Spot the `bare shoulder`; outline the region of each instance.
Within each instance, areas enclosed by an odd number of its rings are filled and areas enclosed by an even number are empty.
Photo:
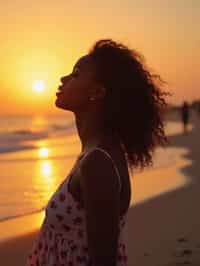
[[[86,213],[86,224],[90,256],[94,259],[94,262],[98,261],[98,262],[105,258],[107,259],[111,257],[114,258],[117,248],[117,244],[119,233],[120,205],[119,187],[117,174],[112,161],[105,153],[98,149],[94,149],[86,155],[81,162],[80,167],[81,176],[80,181],[84,206]]]
[[[97,148],[93,150],[82,160],[80,167],[81,175],[81,184],[86,190],[88,186],[92,186],[93,190],[103,188],[105,192],[106,187],[111,190],[114,190],[118,188],[118,181],[116,169],[114,164],[112,160],[107,153],[102,150],[102,149]]]
[[[131,193],[130,178],[129,174],[126,160],[122,151],[111,150],[112,149],[107,149],[108,153],[105,153],[106,149],[100,150],[102,149],[95,149],[90,152],[81,162],[80,167],[80,178],[79,182],[80,188],[81,193],[82,203],[87,211],[91,212],[102,209],[105,213],[118,212],[120,209],[120,215],[124,214],[128,210],[130,203],[131,197]],[[119,183],[119,176],[121,185],[120,187]],[[98,206],[95,207],[95,202]],[[111,160],[110,155],[112,158]]]

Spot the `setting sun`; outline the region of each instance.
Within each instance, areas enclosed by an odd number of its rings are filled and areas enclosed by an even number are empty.
[[[39,149],[38,152],[40,157],[48,157],[49,153],[49,152],[48,148],[44,147],[43,147]]]
[[[42,80],[35,80],[33,84],[33,90],[36,92],[41,92],[45,90],[45,82]]]

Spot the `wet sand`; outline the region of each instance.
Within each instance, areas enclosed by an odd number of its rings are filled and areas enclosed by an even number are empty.
[[[200,138],[200,121],[194,114],[192,121],[194,126],[192,131],[187,134],[180,133],[169,137],[171,147],[187,148],[187,152],[183,156],[187,162],[177,167],[175,158],[173,167],[176,168],[177,173],[184,174],[187,178],[189,182],[184,186],[151,199],[141,204],[131,207],[128,217],[128,223],[125,229],[125,233],[128,246],[129,266],[137,265],[142,266],[187,265],[200,265],[200,214],[199,210],[200,194]],[[160,171],[160,178],[167,178],[167,168]],[[154,172],[152,170],[151,175],[153,179]],[[172,117],[173,121],[176,118]]]

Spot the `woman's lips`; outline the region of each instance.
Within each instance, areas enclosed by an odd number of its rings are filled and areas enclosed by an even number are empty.
[[[63,90],[63,86],[62,85],[58,87],[58,91],[62,91]]]
[[[62,86],[59,86],[58,89],[57,93],[56,91],[56,96],[57,96],[63,93],[63,91]]]
[[[63,91],[58,91],[57,93],[56,91],[56,96],[57,96],[63,93]]]

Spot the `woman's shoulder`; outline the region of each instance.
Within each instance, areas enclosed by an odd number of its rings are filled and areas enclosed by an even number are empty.
[[[102,167],[101,170],[106,170],[106,167],[110,166],[114,167],[118,175],[119,173],[119,172],[117,168],[117,158],[119,158],[119,150],[118,152],[115,148],[102,146],[99,145],[91,149],[80,157],[80,167],[89,168]]]
[[[122,154],[120,158],[120,151],[115,148],[102,146],[103,145],[100,146],[100,145],[93,148],[87,153],[85,154],[81,160],[80,164],[80,168],[82,179],[86,178],[90,176],[97,177],[94,179],[97,179],[99,175],[100,177],[99,183],[100,182],[104,183],[105,181],[109,186],[109,183],[114,184],[116,183],[120,190],[122,181],[120,176],[123,173],[121,164],[123,163],[122,160]]]
[[[107,197],[108,201],[112,198],[116,200],[120,194],[121,201],[120,205],[122,205],[120,208],[122,213],[128,208],[130,201],[130,179],[129,174],[125,160],[125,156],[115,149],[98,146],[91,150],[83,160],[80,166],[80,175],[81,173],[80,184],[81,190],[85,192],[84,194],[92,201],[97,199],[99,194],[99,199],[101,199],[104,194],[104,201]]]

